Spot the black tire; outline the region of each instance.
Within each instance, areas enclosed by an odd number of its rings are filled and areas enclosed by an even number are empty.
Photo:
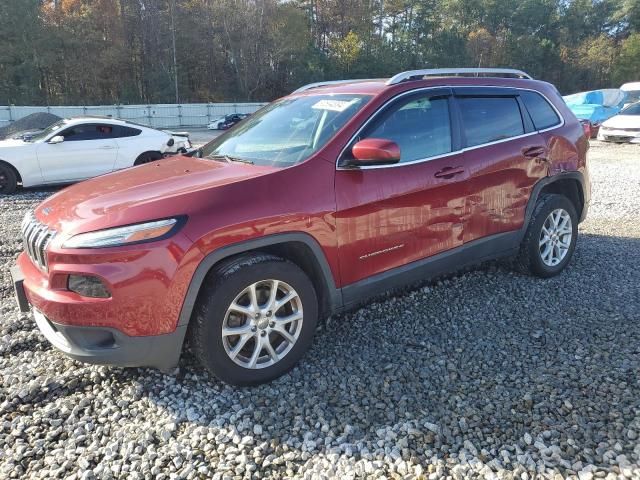
[[[239,256],[217,267],[208,276],[198,298],[189,330],[189,342],[192,352],[201,364],[214,376],[226,383],[239,386],[255,385],[268,382],[288,372],[300,359],[311,345],[318,319],[318,306],[316,293],[312,283],[305,273],[296,265],[284,259],[272,255],[256,253],[256,254]],[[289,351],[278,361],[272,365],[254,369],[239,365],[227,353],[223,339],[222,330],[228,308],[241,292],[254,283],[272,279],[283,282],[292,287],[298,295],[303,305],[303,318],[297,339]],[[246,348],[252,349],[254,335],[246,344]],[[274,336],[278,342],[278,333],[268,334],[267,338]]]
[[[6,195],[15,193],[17,189],[17,177],[16,173],[11,166],[0,162],[0,194]]]
[[[538,277],[547,278],[557,275],[565,268],[570,261],[575,249],[578,230],[578,217],[574,205],[567,197],[557,194],[543,194],[538,201],[531,216],[528,227],[522,242],[517,260],[517,266],[522,272],[531,274]],[[568,213],[571,221],[571,236],[570,243],[564,258],[555,265],[549,265],[543,261],[540,243],[543,227],[550,214],[558,209],[562,209]]]
[[[153,162],[162,159],[162,155],[158,152],[144,152],[138,157],[134,163],[134,166],[140,165]]]

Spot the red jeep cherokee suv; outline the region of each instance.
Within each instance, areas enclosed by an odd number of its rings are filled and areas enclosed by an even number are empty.
[[[540,278],[556,275],[566,267],[575,248],[578,224],[586,215],[590,194],[586,157],[588,143],[582,127],[551,84],[533,80],[523,72],[505,69],[410,70],[387,80],[357,80],[312,84],[272,103],[196,152],[191,158],[178,157],[99,177],[58,192],[27,215],[22,226],[25,248],[12,271],[18,300],[23,312],[32,306],[37,326],[52,344],[71,357],[85,362],[167,369],[176,366],[187,337],[198,360],[217,378],[236,385],[256,384],[276,378],[291,369],[309,347],[319,318],[359,304],[365,299],[395,287],[420,282],[471,263],[517,254],[519,265]]]

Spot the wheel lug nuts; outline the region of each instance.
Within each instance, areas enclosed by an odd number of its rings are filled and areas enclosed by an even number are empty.
[[[262,337],[266,336],[266,332],[264,331],[262,331],[261,334]]]
[[[271,321],[269,325],[271,328],[275,327],[275,322],[272,321],[272,323]]]
[[[252,326],[251,329],[252,332],[256,332],[257,331],[257,327],[256,326]]]

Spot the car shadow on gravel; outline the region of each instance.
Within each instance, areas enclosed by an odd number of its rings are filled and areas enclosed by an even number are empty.
[[[610,459],[623,454],[637,465],[639,427],[640,309],[639,281],[640,239],[582,234],[572,263],[562,275],[545,281],[512,272],[509,262],[495,262],[391,297],[330,320],[317,334],[313,349],[289,375],[263,386],[241,389],[229,387],[207,377],[188,354],[183,357],[180,374],[174,377],[155,373],[139,377],[149,398],[185,428],[202,426],[226,432],[215,441],[230,441],[233,435],[294,449],[317,453],[370,454],[424,461],[430,459],[480,458],[494,468],[512,471],[540,462],[567,474],[585,467],[611,471]]]

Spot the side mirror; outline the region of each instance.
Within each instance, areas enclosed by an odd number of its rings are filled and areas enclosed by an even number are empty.
[[[351,166],[385,165],[395,164],[400,161],[401,155],[400,147],[395,142],[385,139],[373,138],[369,138],[357,142],[352,148],[352,154],[355,159],[348,162]]]
[[[64,142],[64,136],[60,135],[57,135],[53,137],[47,142],[50,144],[58,144]]]

